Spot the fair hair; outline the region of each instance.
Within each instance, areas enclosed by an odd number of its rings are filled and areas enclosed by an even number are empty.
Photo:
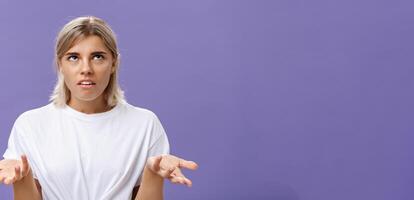
[[[84,17],[79,17],[72,20],[65,25],[63,27],[58,34],[56,41],[54,61],[57,70],[57,81],[52,94],[49,100],[59,107],[65,107],[71,97],[70,89],[66,86],[63,75],[60,69],[60,62],[65,53],[80,39],[90,36],[97,36],[101,38],[105,45],[111,53],[114,60],[113,66],[115,70],[111,75],[107,88],[104,91],[104,97],[109,107],[113,107],[119,102],[125,101],[123,92],[118,84],[117,77],[119,65],[120,55],[118,51],[116,37],[114,33],[107,23],[101,19],[93,16],[88,16]]]

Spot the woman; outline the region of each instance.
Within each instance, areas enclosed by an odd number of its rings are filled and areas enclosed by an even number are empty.
[[[51,98],[51,103],[43,107],[28,111],[20,115],[13,126],[7,149],[3,156],[4,160],[0,161],[0,180],[5,184],[13,184],[15,199],[125,199],[154,200],[163,199],[163,179],[166,178],[172,182],[191,186],[192,182],[182,174],[180,168],[196,169],[198,164],[168,154],[169,150],[169,143],[163,127],[155,114],[148,110],[130,105],[124,100],[123,93],[117,82],[119,55],[114,33],[104,21],[95,17],[80,17],[71,21],[62,28],[57,38],[55,52],[58,80]]]

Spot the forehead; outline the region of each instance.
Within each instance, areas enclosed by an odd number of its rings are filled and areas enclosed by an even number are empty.
[[[78,38],[74,41],[72,46],[71,46],[67,52],[87,53],[95,51],[104,51],[109,52],[108,48],[105,46],[104,42],[101,37],[94,35],[90,35],[92,36],[83,36]]]

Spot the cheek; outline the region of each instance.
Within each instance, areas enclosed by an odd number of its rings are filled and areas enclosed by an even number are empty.
[[[71,90],[75,87],[76,83],[75,77],[77,77],[73,74],[69,72],[71,71],[63,70],[61,68],[60,74],[61,72],[61,76],[62,76],[66,86]]]
[[[106,76],[105,83],[106,81],[106,87],[108,85],[111,77],[111,73],[109,70],[109,72]]]
[[[109,82],[111,75],[111,70],[110,69],[108,70],[102,71],[102,72],[98,74],[100,74],[99,81],[101,85],[101,87],[106,88]]]
[[[64,79],[65,84],[67,87],[71,92],[74,91],[76,84],[74,80],[73,80],[69,77],[65,76]]]

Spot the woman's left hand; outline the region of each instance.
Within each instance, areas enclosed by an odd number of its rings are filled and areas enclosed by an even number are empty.
[[[197,163],[196,163],[192,161],[188,161],[178,157],[171,155],[162,155],[158,156],[150,157],[147,162],[147,167],[153,172],[164,178],[168,179],[169,180],[173,183],[177,183],[184,184],[190,187],[191,187],[192,183],[190,179],[186,178],[181,171],[181,168],[185,168],[193,170],[197,169],[198,167]]]

